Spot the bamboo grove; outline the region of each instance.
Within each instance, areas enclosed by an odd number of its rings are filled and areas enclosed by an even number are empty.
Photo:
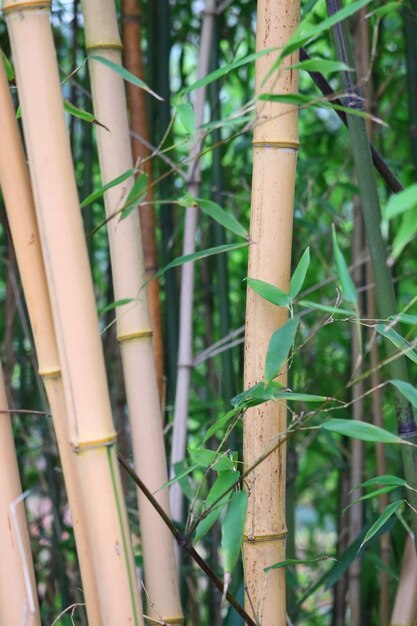
[[[381,3],[370,0],[191,0],[3,0],[0,21],[0,337],[0,626],[143,626],[147,624],[206,626],[412,626],[417,621],[417,397],[416,376],[417,90],[417,1]]]

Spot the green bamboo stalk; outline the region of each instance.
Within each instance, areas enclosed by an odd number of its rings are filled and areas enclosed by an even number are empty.
[[[412,158],[414,171],[414,175],[417,176],[417,0],[410,0],[405,4],[403,14],[405,42],[406,63],[407,69],[406,78],[410,120],[410,135]]]
[[[369,139],[364,119],[354,115],[347,115],[347,119],[354,162],[362,205],[363,216],[375,280],[378,312],[381,318],[386,319],[398,312],[391,272],[387,264],[388,254],[387,247],[382,237],[380,226],[381,218],[381,211],[372,163]],[[405,440],[415,443],[417,439],[417,429],[411,405],[399,392],[395,392],[395,408],[397,417],[398,433]],[[413,488],[417,488],[417,449],[405,444],[402,448],[402,455],[406,480]],[[353,68],[351,46],[349,36],[343,32],[342,25],[338,24],[334,28],[335,40],[339,58],[349,66]],[[359,101],[355,92],[355,76],[353,72],[344,72],[344,78],[348,99],[344,104],[353,108],[357,107]],[[404,356],[399,356],[390,362],[390,376],[395,379],[408,380],[407,364]],[[333,14],[339,10],[339,0],[327,0],[328,14]],[[389,357],[395,355],[397,351],[390,341],[385,341],[385,347]],[[412,514],[411,525],[417,543],[417,514]],[[417,493],[410,490],[409,497],[412,507],[417,508]]]

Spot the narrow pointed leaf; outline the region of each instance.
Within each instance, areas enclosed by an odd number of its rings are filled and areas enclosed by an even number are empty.
[[[237,220],[234,215],[226,211],[219,205],[213,201],[199,198],[194,201],[201,209],[206,214],[225,228],[229,230],[238,236],[247,239],[248,237],[248,232]]]
[[[69,101],[65,99],[64,104],[64,108],[66,112],[73,116],[83,120],[90,123],[95,123],[96,119],[92,113],[83,110],[77,107]]]
[[[387,339],[392,343],[406,356],[415,363],[417,363],[417,353],[409,343],[409,342],[400,335],[394,328],[387,326],[383,324],[376,324],[375,328],[377,332],[383,336]]]
[[[332,315],[337,314],[345,316],[350,316],[351,318],[354,313],[352,310],[344,309],[340,308],[336,306],[330,306],[321,304],[306,300],[298,300],[298,305],[319,310],[325,312],[329,313]]]
[[[163,99],[149,87],[147,86],[145,82],[137,77],[121,65],[113,62],[106,58],[99,55],[92,54],[94,55],[89,55],[89,59],[97,61],[105,65],[117,73],[123,80],[127,81],[136,86],[144,90],[157,99],[163,102]]]
[[[126,219],[130,213],[143,201],[146,196],[148,184],[148,175],[144,172],[138,176],[133,185],[130,191],[125,204],[121,211],[120,215],[120,219]]]
[[[193,106],[189,103],[182,103],[175,106],[178,116],[178,117],[187,133],[190,135],[194,135],[196,129],[195,126],[195,116]]]
[[[207,431],[202,441],[202,444],[206,442],[217,432],[221,429],[223,429],[236,414],[236,410],[232,409],[216,421]]]
[[[398,509],[404,502],[404,500],[397,500],[386,507],[382,514],[378,518],[375,522],[367,532],[361,544],[361,547],[370,540],[389,519],[395,514]]]
[[[134,169],[130,169],[125,172],[116,178],[112,180],[87,196],[80,205],[82,209],[104,195],[105,191],[111,188],[120,184],[134,175],[135,171]]]
[[[406,189],[396,194],[391,195],[387,203],[383,212],[383,219],[388,221],[401,214],[417,206],[417,184],[414,184]]]
[[[392,475],[381,475],[383,476],[378,476],[368,480],[354,487],[353,487],[352,491],[360,488],[365,487],[379,485],[386,485],[395,486],[408,487],[408,483],[402,478]]]
[[[298,326],[299,320],[298,318],[293,318],[288,321],[272,335],[267,352],[265,366],[265,378],[267,382],[271,382],[278,374],[282,366],[285,362],[292,347]]]
[[[287,559],[267,567],[262,570],[266,573],[271,570],[286,567],[298,565],[302,565],[312,567],[318,566],[321,562],[329,560],[335,561],[337,560],[327,555],[313,559]]]
[[[290,283],[290,289],[289,294],[291,299],[294,299],[299,293],[303,285],[310,262],[310,251],[309,246],[303,254],[292,276]]]
[[[370,442],[390,443],[397,444],[402,442],[399,436],[386,430],[369,423],[357,420],[345,419],[330,419],[322,425],[323,429],[348,437]]]
[[[417,316],[403,313],[399,313],[398,315],[393,315],[388,318],[390,320],[397,320],[401,322],[402,323],[410,325],[417,325]]]
[[[222,525],[222,531],[221,548],[223,557],[224,569],[225,573],[231,573],[239,557],[247,509],[247,501],[248,495],[246,491],[238,491],[233,493],[228,510]]]
[[[288,295],[284,291],[277,287],[262,280],[247,277],[247,282],[251,289],[252,289],[262,297],[266,300],[279,307],[283,306],[288,307],[290,303],[290,299]]]
[[[168,270],[174,267],[180,266],[188,262],[196,261],[210,256],[227,252],[239,249],[247,246],[249,242],[240,243],[228,244],[222,245],[196,252],[195,253],[178,257],[158,271],[153,278],[158,277],[162,275]]]
[[[194,539],[195,542],[202,538],[208,531],[219,517],[225,504],[232,497],[232,492],[228,491],[236,482],[240,478],[240,473],[234,470],[220,471],[218,476],[209,492],[205,502],[205,509],[209,508],[214,502],[219,501],[210,513],[206,517],[201,520],[196,529]]]
[[[205,448],[191,448],[189,451],[190,457],[194,464],[207,468],[211,467],[219,472],[227,470],[234,470],[234,463],[230,457],[223,453],[216,452]]]
[[[334,227],[333,228],[333,245],[338,275],[341,286],[342,293],[345,300],[352,303],[357,303],[357,292],[355,286],[351,277],[345,260],[342,253],[339,248]]]
[[[388,381],[397,388],[408,401],[417,409],[417,390],[414,386],[407,382],[401,380],[396,379]]]
[[[1,50],[1,54],[8,82],[9,81],[10,82],[15,80],[15,75],[13,66],[3,50]]]
[[[293,65],[287,66],[286,69],[293,69],[304,70],[308,72],[319,72],[323,74],[337,72],[348,71],[352,71],[352,69],[344,63],[340,61],[334,61],[326,59],[313,58],[305,60]]]

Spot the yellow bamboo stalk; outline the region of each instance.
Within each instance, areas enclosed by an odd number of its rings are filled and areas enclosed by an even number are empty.
[[[10,36],[39,229],[63,377],[66,401],[69,415],[69,431],[72,448],[76,458],[89,532],[90,552],[96,576],[100,576],[99,595],[103,626],[142,624],[140,599],[138,595],[126,516],[115,449],[116,438],[112,418],[94,297],[65,120],[58,68],[49,19],[50,3],[6,0],[3,8]]]
[[[413,537],[410,533],[407,538],[405,546],[399,582],[396,595],[391,621],[391,626],[415,626],[417,619],[417,596],[416,592],[417,572],[417,559]]]
[[[0,363],[0,474],[1,478],[0,497],[0,535],[1,539],[0,578],[0,625],[27,624],[27,626],[41,626],[36,585],[27,524],[23,500],[17,459],[6,393],[2,368]]]
[[[297,107],[282,104],[258,102],[256,127],[254,133],[254,154],[248,276],[271,283],[286,291],[289,287],[295,173],[298,148]],[[246,486],[249,492],[248,509],[243,546],[244,570],[247,592],[244,607],[254,619],[263,626],[284,626],[286,622],[285,599],[285,573],[283,569],[272,570],[265,575],[264,568],[285,559],[286,526],[285,515],[285,447],[281,446],[255,469],[248,477]],[[266,351],[272,333],[287,320],[287,310],[275,307],[249,289],[247,295],[245,357],[245,389],[263,380]],[[286,430],[286,408],[281,404],[270,402],[246,411],[244,419],[244,464],[249,468],[276,439],[277,433]],[[258,52],[266,48],[282,48],[298,24],[299,4],[293,0],[258,0],[256,47]],[[295,93],[297,89],[297,72],[283,68],[298,61],[295,53],[285,60],[277,76],[277,71],[262,85],[277,55],[272,54],[259,58],[256,63],[256,93]],[[286,376],[283,372],[279,381],[285,384]]]
[[[98,626],[102,624],[99,609],[97,584],[89,554],[89,545],[85,515],[83,508],[75,459],[69,444],[68,421],[61,373],[50,302],[41,250],[29,175],[15,114],[3,65],[0,63],[0,134],[2,138],[0,145],[0,182],[29,315],[37,354],[40,374],[43,380],[53,420],[67,492],[72,514],[73,525],[89,622]]]
[[[120,342],[136,470],[147,486],[153,493],[167,481],[167,473],[161,414],[152,344],[152,337],[145,290],[138,291],[145,281],[145,274],[138,211],[132,211],[129,216],[121,220],[117,212],[126,200],[133,183],[133,176],[130,181],[108,190],[104,196],[108,223],[115,301],[128,298],[135,302],[117,308],[117,335]],[[121,45],[116,16],[114,0],[83,0],[83,7],[86,39],[95,116],[105,128],[97,127],[97,139],[102,180],[105,184],[133,167],[124,84],[122,78],[112,69],[90,56],[97,55],[117,64],[121,64]],[[149,601],[148,612],[152,619],[158,619],[170,624],[183,624],[183,617],[180,602],[172,536],[159,516],[141,492],[138,492],[141,532],[144,558],[145,584]],[[168,490],[157,491],[156,497],[165,511],[169,511]]]

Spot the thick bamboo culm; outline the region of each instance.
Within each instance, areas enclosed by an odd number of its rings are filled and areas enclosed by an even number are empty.
[[[76,460],[88,528],[89,550],[95,573],[99,580],[98,592],[103,626],[136,626],[143,623],[115,447],[116,438],[112,418],[92,282],[82,224],[65,119],[58,68],[49,19],[50,2],[33,2],[29,5],[24,1],[12,2],[7,0],[3,6],[10,37],[37,216],[64,384],[66,403],[69,416],[69,435]]]
[[[152,167],[149,157],[151,152],[148,146],[137,138],[137,135],[149,142],[148,120],[145,91],[136,87],[131,83],[127,83],[126,87],[130,118],[130,128],[136,134],[132,138],[132,152],[135,165],[139,164],[139,170],[147,173],[149,184],[152,179]],[[122,0],[123,24],[124,63],[127,70],[144,81],[144,75],[141,46],[141,6],[139,0]],[[154,278],[147,285],[147,294],[150,318],[153,334],[153,347],[157,376],[159,395],[162,407],[165,401],[164,356],[159,280]],[[139,207],[145,274],[147,280],[151,279],[156,273],[158,269],[158,260],[155,230],[155,211],[152,203],[153,199],[152,187],[150,185],[145,199],[145,203]]]
[[[0,63],[0,134],[2,138],[0,145],[0,181],[7,215],[33,334],[40,374],[43,380],[53,420],[66,488],[70,505],[83,586],[83,595],[86,602],[89,622],[101,626],[98,598],[97,584],[89,554],[89,546],[86,523],[75,459],[69,443],[68,422],[64,393],[50,303],[29,176],[15,113],[3,65]]]
[[[167,467],[162,426],[161,413],[152,347],[152,338],[145,289],[140,289],[145,280],[139,216],[137,211],[132,211],[128,217],[121,219],[118,210],[122,207],[133,184],[133,177],[127,182],[108,190],[105,195],[106,214],[109,219],[108,225],[114,292],[116,301],[129,298],[135,302],[116,308],[117,334],[120,343],[136,471],[149,489],[154,493],[167,481]],[[83,6],[86,40],[95,117],[107,128],[97,127],[97,139],[102,180],[105,184],[133,167],[124,83],[118,73],[90,57],[97,54],[116,64],[121,64],[121,45],[116,16],[114,0],[83,0]],[[146,595],[149,600],[148,612],[153,619],[158,619],[170,624],[181,624],[183,620],[175,562],[173,540],[169,530],[143,494],[138,491],[140,523],[144,561]],[[168,491],[164,489],[155,494],[164,511],[169,512]]]
[[[275,103],[266,103],[258,101],[254,138],[254,151],[248,276],[266,281],[286,291],[289,287],[295,175],[298,147],[297,107]],[[245,608],[255,621],[263,626],[286,626],[285,596],[285,569],[272,570],[266,575],[262,569],[285,559],[286,528],[285,513],[285,446],[281,445],[248,476],[246,486],[249,492],[248,509],[243,546],[243,557],[246,592]],[[287,320],[287,310],[275,307],[249,289],[247,295],[245,355],[245,389],[263,380],[266,351],[271,334]],[[286,430],[286,407],[282,404],[270,402],[248,410],[244,417],[244,464],[247,469],[277,440],[277,434]],[[258,52],[267,48],[282,48],[297,26],[299,15],[299,3],[291,0],[258,0],[256,46]],[[297,93],[297,72],[284,67],[297,62],[299,54],[295,53],[285,59],[280,68],[263,83],[277,57],[277,52],[258,58],[256,65],[256,93]],[[286,374],[280,375],[280,382],[285,384]]]
[[[0,474],[1,478],[0,501],[0,535],[1,539],[0,548],[1,552],[0,565],[0,625],[24,624],[31,626],[41,626],[36,585],[27,524],[11,421],[11,415],[8,411],[8,405],[2,368],[0,363]]]
[[[391,621],[391,626],[415,626],[417,619],[417,596],[416,592],[417,576],[417,557],[413,537],[410,533],[406,540],[401,568],[400,578],[396,595]]]

